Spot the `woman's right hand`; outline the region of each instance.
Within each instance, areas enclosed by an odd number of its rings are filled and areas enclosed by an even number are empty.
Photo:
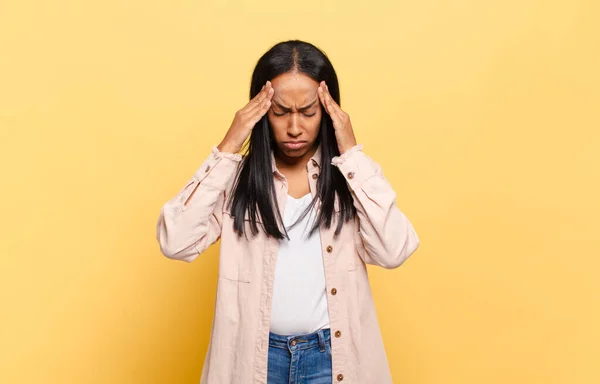
[[[236,112],[234,119],[229,129],[221,143],[216,147],[223,152],[236,153],[240,151],[245,141],[249,136],[254,126],[267,112],[271,105],[271,99],[274,93],[274,90],[270,81],[267,82],[258,94],[244,107]]]

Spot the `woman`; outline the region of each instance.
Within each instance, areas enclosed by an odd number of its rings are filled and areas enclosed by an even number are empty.
[[[227,133],[180,192],[163,206],[157,225],[157,237],[163,254],[170,258],[191,262],[220,238],[220,259],[216,303],[209,348],[204,363],[201,382],[210,384],[275,383],[314,384],[338,382],[368,384],[392,383],[391,376],[379,328],[367,274],[366,263],[391,269],[398,267],[416,250],[419,240],[409,220],[395,205],[396,195],[377,164],[362,152],[362,145],[357,144],[349,117],[340,107],[339,86],[334,68],[324,53],[310,43],[294,40],[276,44],[259,59],[252,76],[249,104],[237,112]],[[249,136],[248,148],[244,157],[238,154]]]

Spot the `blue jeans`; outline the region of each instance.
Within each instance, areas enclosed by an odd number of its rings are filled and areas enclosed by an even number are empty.
[[[268,384],[332,384],[331,348],[330,329],[326,328],[307,335],[280,335],[270,332],[268,359]]]

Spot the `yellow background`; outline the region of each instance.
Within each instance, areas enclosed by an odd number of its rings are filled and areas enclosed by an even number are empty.
[[[237,110],[246,103],[251,71],[258,57],[276,42],[296,37],[317,44],[332,58],[341,82],[342,108],[350,114],[357,136],[368,154],[380,163],[398,195],[398,206],[410,217],[421,239],[421,248],[398,270],[369,269],[383,335],[396,384],[599,383],[600,343],[600,236],[600,76],[600,7],[597,1],[500,0],[412,1],[257,1],[253,0],[187,1],[32,1],[0,1],[0,148],[2,213],[0,223],[0,382],[9,384],[48,383],[198,383],[207,346],[214,305],[218,259],[216,245],[190,265],[163,258],[153,234],[161,205],[179,190],[223,136]]]

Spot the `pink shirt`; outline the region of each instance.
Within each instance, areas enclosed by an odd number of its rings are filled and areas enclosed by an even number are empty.
[[[220,258],[215,310],[209,346],[202,371],[201,384],[267,384],[268,346],[273,288],[278,241],[261,233],[253,238],[247,226],[248,237],[239,238],[233,230],[233,218],[224,205],[225,199],[230,195],[235,174],[242,161],[241,155],[221,152],[214,146],[212,152],[180,192],[163,205],[155,232],[162,253],[169,258],[191,262],[220,238]],[[398,267],[418,248],[419,240],[409,220],[396,206],[396,194],[382,172],[381,167],[365,154],[360,143],[332,161],[345,177],[353,196],[357,214],[356,220],[345,223],[340,234],[334,238],[336,222],[328,229],[319,229],[324,261],[329,316],[332,338],[332,383],[373,384],[393,383],[379,327],[367,273],[366,263],[390,269]],[[273,174],[279,208],[283,213],[288,191],[286,178],[277,170],[272,154]],[[309,185],[312,195],[317,194],[314,176],[322,167],[319,148],[307,164]],[[337,199],[333,205],[339,209]]]

